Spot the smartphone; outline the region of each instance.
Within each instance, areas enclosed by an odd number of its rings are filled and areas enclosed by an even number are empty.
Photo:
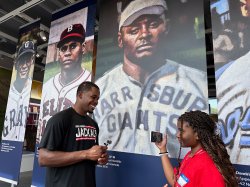
[[[163,137],[162,133],[153,131],[151,131],[151,142],[157,142],[157,143],[161,142]]]

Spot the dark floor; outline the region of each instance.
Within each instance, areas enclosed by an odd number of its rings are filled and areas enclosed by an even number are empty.
[[[14,187],[29,187],[31,186],[32,172],[33,171],[28,171],[30,172],[22,172],[20,175],[19,184],[16,186]],[[11,184],[9,183],[4,182],[0,181],[0,187],[11,187]]]

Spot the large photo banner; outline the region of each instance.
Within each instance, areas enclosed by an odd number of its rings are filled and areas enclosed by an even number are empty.
[[[151,131],[157,131],[168,135],[168,152],[173,162],[186,153],[187,149],[180,151],[180,146],[176,137],[177,129],[177,118],[186,111],[197,110],[208,111],[208,100],[204,22],[203,1],[149,0],[120,1],[114,0],[100,2],[99,25],[95,82],[100,88],[100,96],[99,103],[94,112],[94,117],[98,124],[100,129],[99,144],[109,143],[109,163],[104,166],[98,166],[97,173],[97,183],[99,187],[134,186],[162,186],[167,182],[164,178],[160,160],[158,156],[159,151],[150,138]]]
[[[46,62],[45,72],[42,91],[42,97],[40,107],[39,121],[36,142],[36,148],[32,180],[32,186],[44,186],[45,180],[45,168],[40,167],[38,163],[38,150],[39,144],[48,120],[55,114],[70,107],[75,103],[77,87],[84,81],[91,81],[92,69],[94,38],[94,30],[96,6],[95,1],[84,1],[72,5],[56,12],[52,16]]]
[[[211,8],[212,28],[213,38],[214,58],[216,74],[216,82],[218,105],[218,121],[222,138],[227,147],[232,162],[235,166],[237,170],[237,174],[240,178],[240,186],[250,186],[250,135],[250,125],[249,121],[250,117],[250,81],[249,83],[250,75],[250,42],[249,38],[250,34],[250,0],[221,0],[216,2],[211,2]]]
[[[23,26],[19,31],[19,40],[18,40],[16,56],[14,62],[12,73],[8,99],[5,116],[4,125],[2,133],[0,149],[0,180],[13,184],[18,184],[19,177],[22,157],[24,139],[28,113],[33,75],[35,62],[35,57],[36,49],[38,38],[38,34],[40,30],[40,20],[36,20],[36,21],[28,25]]]

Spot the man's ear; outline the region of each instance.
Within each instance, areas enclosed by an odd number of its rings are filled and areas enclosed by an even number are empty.
[[[170,20],[168,19],[166,19],[165,24],[166,29],[165,32],[166,37],[167,36],[170,30]]]
[[[118,35],[118,46],[121,48],[123,48],[122,35],[122,34],[119,30]]]
[[[86,52],[86,43],[84,41],[82,44],[82,54],[85,54]]]
[[[81,100],[83,96],[83,92],[79,92],[78,95],[78,96]]]

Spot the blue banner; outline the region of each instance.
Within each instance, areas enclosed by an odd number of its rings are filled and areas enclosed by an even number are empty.
[[[40,107],[39,121],[36,140],[36,147],[32,179],[32,186],[43,187],[45,183],[46,172],[45,167],[40,167],[38,161],[39,156],[38,151],[39,143],[41,139],[48,120],[56,113],[72,106],[75,102],[76,97],[75,97],[77,88],[79,84],[86,80],[91,81],[92,75],[93,50],[94,42],[94,30],[96,7],[96,1],[88,0],[90,1],[82,1],[74,4],[62,10],[53,13],[48,44],[47,56],[43,83],[42,96]],[[62,75],[60,63],[57,46],[65,31],[69,32],[76,27],[84,29],[85,45],[85,52],[82,56],[79,72],[73,80],[69,80]],[[73,74],[76,72],[68,72],[65,74]],[[66,80],[68,82],[62,82]]]
[[[123,186],[163,186],[166,182],[160,160],[158,156],[159,150],[150,138],[152,130],[168,135],[168,147],[169,157],[176,159],[179,154],[180,145],[176,137],[177,129],[177,118],[186,111],[195,110],[200,110],[208,112],[208,98],[206,54],[203,1],[197,0],[193,1],[159,0],[154,1],[148,0],[122,1],[110,0],[100,2],[99,25],[96,68],[96,76],[95,83],[100,87],[100,96],[99,103],[94,111],[94,118],[97,122],[100,130],[99,142],[102,146],[110,139],[112,143],[108,145],[111,155],[107,166],[97,167],[97,185],[110,187]],[[186,153],[183,149],[182,156]]]
[[[247,165],[241,165],[235,164],[236,174],[239,178],[240,182],[239,180],[239,186],[243,187],[247,187],[250,186],[250,167],[249,165],[245,166]]]
[[[24,26],[19,30],[19,39],[17,47],[16,57],[14,63],[7,105],[6,109],[4,125],[2,133],[2,138],[0,150],[0,180],[13,184],[18,184],[20,170],[22,157],[23,145],[29,110],[29,106],[35,61],[36,47],[36,43],[38,39],[38,34],[40,30],[40,20],[37,20],[32,23]]]
[[[8,141],[2,140],[1,144],[0,157],[1,163],[0,176],[0,180],[13,184],[17,184],[19,179],[20,168],[22,156],[23,146],[23,142],[12,141]]]
[[[34,159],[33,170],[32,181],[32,185],[30,185],[36,187],[34,186],[40,187],[44,186],[45,178],[46,173],[45,168],[40,167],[38,161],[38,155],[39,157],[37,150],[38,145],[36,144],[35,156]]]
[[[216,81],[216,91],[218,102],[218,124],[222,139],[225,144],[230,157],[231,162],[236,166],[236,173],[240,179],[240,186],[250,186],[250,169],[249,165],[250,161],[250,125],[249,121],[250,117],[250,92],[249,88],[250,84],[249,80],[250,74],[250,42],[249,38],[250,34],[250,9],[249,11],[250,2],[248,1],[220,0],[215,2],[211,2],[211,10],[212,26],[214,58]]]
[[[109,160],[107,165],[97,165],[97,169],[96,173],[97,177],[97,187],[125,187],[132,186],[130,187],[139,186],[146,186],[144,187],[153,186],[164,186],[167,182],[162,168],[160,156],[155,156],[138,154],[128,153],[121,152],[109,151]],[[171,159],[172,166],[178,166],[177,159]]]

